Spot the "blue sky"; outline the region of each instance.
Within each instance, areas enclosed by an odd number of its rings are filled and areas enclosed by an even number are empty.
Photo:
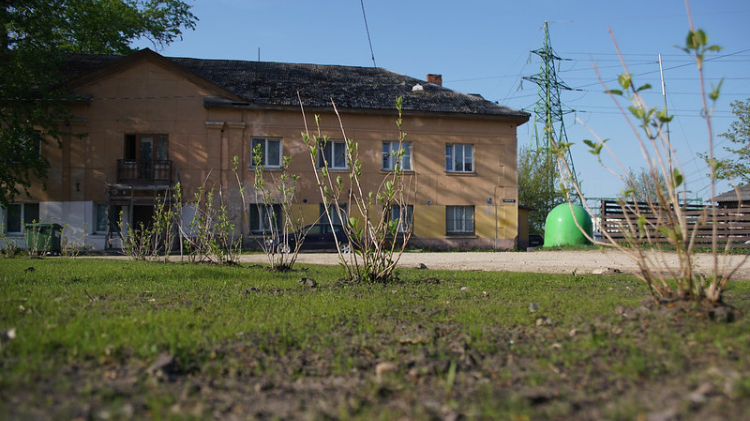
[[[363,0],[376,66],[422,79],[429,73],[443,74],[443,86],[462,92],[480,94],[485,98],[515,108],[532,111],[537,97],[536,86],[520,78],[539,73],[539,59],[528,52],[542,47],[544,22],[548,20],[553,49],[565,60],[559,63],[558,77],[575,90],[562,93],[562,102],[573,111],[564,118],[568,139],[574,143],[573,160],[588,197],[614,196],[622,184],[600,168],[581,142],[593,138],[587,127],[608,140],[624,165],[637,170],[644,165],[634,135],[598,81],[594,65],[608,86],[613,87],[618,74],[622,73],[608,29],[609,25],[638,85],[649,83],[654,88],[643,96],[652,106],[663,106],[658,58],[662,54],[668,106],[675,116],[669,130],[693,197],[707,199],[710,195],[705,166],[696,155],[708,151],[708,131],[701,117],[699,77],[691,58],[674,46],[683,45],[689,26],[684,0],[633,0],[629,1],[593,0],[482,0],[447,1],[397,0]],[[374,66],[360,0],[187,0],[199,20],[196,30],[185,33],[183,40],[161,49],[142,41],[135,46],[155,49],[164,56],[222,59],[267,61]],[[750,4],[746,0],[691,0],[690,7],[695,26],[706,31],[711,42],[724,48],[707,59],[705,70],[707,87],[723,78],[722,93],[714,109],[713,128],[717,156],[722,156],[721,146],[728,143],[716,135],[726,132],[733,119],[730,101],[750,99]],[[519,146],[532,144],[532,122],[518,128]],[[723,182],[718,190],[726,190],[729,186]]]

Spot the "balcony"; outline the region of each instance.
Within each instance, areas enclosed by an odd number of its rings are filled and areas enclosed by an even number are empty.
[[[117,162],[117,183],[136,185],[172,185],[172,160],[162,160],[142,161],[127,159],[119,159]]]

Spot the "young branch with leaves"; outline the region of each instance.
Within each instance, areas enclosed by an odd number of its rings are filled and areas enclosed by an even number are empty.
[[[308,149],[316,180],[328,221],[333,229],[335,219],[342,221],[348,244],[346,249],[337,243],[340,263],[346,269],[349,280],[383,283],[393,281],[395,268],[408,243],[412,233],[411,203],[416,192],[416,177],[406,172],[403,163],[405,152],[404,143],[406,136],[402,126],[402,110],[403,100],[400,96],[396,101],[398,138],[393,167],[384,177],[377,190],[369,192],[362,187],[363,163],[359,156],[359,144],[347,137],[338,108],[332,103],[345,144],[345,158],[348,165],[347,181],[340,175],[334,175],[322,151],[331,138],[321,135],[320,117],[316,115],[317,135],[311,135],[306,123],[302,137]],[[347,248],[354,253],[344,253]],[[345,202],[348,213],[342,207]]]
[[[624,70],[618,79],[619,88],[607,90],[628,122],[639,145],[646,165],[639,181],[636,174],[625,169],[606,139],[588,140],[583,141],[602,166],[621,180],[626,187],[619,201],[621,212],[616,229],[602,229],[602,242],[589,237],[592,242],[614,248],[628,255],[639,267],[638,278],[647,284],[656,303],[679,299],[695,301],[706,300],[713,302],[721,302],[721,294],[736,271],[747,259],[735,266],[727,266],[720,257],[731,250],[731,239],[727,241],[722,252],[718,250],[717,222],[715,204],[697,213],[687,208],[687,184],[672,144],[666,133],[666,124],[673,118],[665,108],[649,107],[641,94],[651,88],[649,84],[637,85],[619,51],[616,40],[612,37]],[[703,64],[706,53],[718,51],[720,47],[708,44],[708,38],[702,30],[696,30],[691,27],[683,50],[694,57],[700,74],[704,116],[708,131],[709,150],[713,149],[711,121],[713,107],[709,108],[709,101],[714,102],[718,99],[721,84],[706,92],[703,81]],[[710,229],[714,263],[712,273],[707,277],[694,271],[694,256],[698,236]],[[589,213],[593,213],[586,204],[580,186],[576,184],[564,157],[571,144],[555,145],[559,173],[574,186],[566,192],[568,196],[578,195]],[[646,183],[652,189],[645,196],[632,186]],[[617,168],[609,167],[602,159],[604,153],[616,163]],[[715,195],[716,172],[712,166],[711,177],[712,195]],[[625,99],[629,105],[623,108],[618,99]],[[677,255],[677,265],[671,263],[671,257]]]
[[[301,217],[302,213],[299,208],[299,203],[295,200],[297,192],[297,184],[300,178],[297,174],[289,174],[290,156],[282,156],[278,181],[272,177],[271,184],[276,185],[276,195],[269,186],[265,177],[264,153],[263,145],[257,144],[253,151],[253,161],[255,173],[254,189],[255,193],[255,206],[258,214],[261,234],[258,243],[268,258],[271,269],[286,270],[291,270],[295,263],[300,249],[307,234],[304,230],[304,221]]]

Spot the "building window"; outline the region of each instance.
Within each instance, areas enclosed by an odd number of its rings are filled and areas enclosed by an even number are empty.
[[[105,204],[95,204],[95,228],[94,233],[103,234],[107,232],[107,223],[109,226],[109,233],[115,233],[120,232],[119,224],[122,207],[121,205],[111,205],[108,213]]]
[[[119,224],[122,207],[121,205],[111,205],[108,213],[106,205],[102,204],[95,204],[95,233],[103,234],[107,232],[107,224],[109,227],[109,232],[120,232]]]
[[[343,227],[342,221],[336,211],[336,207],[334,204],[330,204],[329,207],[330,215],[334,225],[342,225]],[[328,224],[328,218],[326,214],[325,206],[321,203],[319,206],[319,219],[323,224]],[[341,212],[344,219],[348,218],[347,217],[347,206],[344,202],[343,204],[339,204],[339,208]]]
[[[399,149],[404,153],[400,157],[401,168],[408,171],[412,170],[411,155],[411,146],[410,142],[383,142],[382,149],[382,170],[394,170],[399,159]]]
[[[26,203],[24,204],[11,204],[6,208],[4,210],[4,224],[3,228],[5,233],[20,233],[24,231],[25,224],[29,224],[35,222],[40,222],[39,203]]]
[[[448,144],[446,147],[446,172],[460,172],[469,173],[474,172],[473,157],[473,145],[465,144]]]
[[[102,204],[95,204],[95,233],[105,233],[106,231],[107,216],[106,209],[106,205]]]
[[[446,231],[447,235],[474,235],[474,206],[446,206]]]
[[[268,168],[280,168],[282,164],[282,147],[280,139],[258,138],[253,138],[251,144],[251,166],[254,167],[257,165],[256,161],[260,159],[260,166]],[[257,152],[261,152],[257,158],[256,156]]]
[[[250,204],[250,230],[253,235],[270,235],[274,233],[280,233],[282,230],[282,210],[280,204]]]
[[[390,214],[391,221],[397,221],[397,233],[404,233],[411,232],[413,227],[413,205],[407,205],[403,206],[392,206]],[[405,213],[405,218],[401,219],[402,213]]]
[[[320,143],[317,164],[318,168],[322,168],[327,165],[329,169],[336,170],[343,170],[348,169],[348,165],[346,153],[346,143],[343,141],[326,141]]]

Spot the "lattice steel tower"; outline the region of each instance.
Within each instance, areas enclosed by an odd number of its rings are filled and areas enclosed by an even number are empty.
[[[548,27],[548,22],[544,22],[543,48],[531,51],[541,58],[541,64],[540,73],[532,76],[522,78],[538,85],[538,96],[534,111],[533,141],[536,141],[536,150],[551,154],[553,146],[568,142],[563,116],[574,111],[569,109],[564,109],[560,97],[560,90],[573,90],[559,79],[556,73],[556,63],[562,60],[554,51],[551,45]],[[570,149],[568,149],[565,157],[571,172],[573,180],[577,182],[576,174]],[[538,133],[539,123],[543,123],[543,134]],[[550,180],[551,184],[555,180]]]

